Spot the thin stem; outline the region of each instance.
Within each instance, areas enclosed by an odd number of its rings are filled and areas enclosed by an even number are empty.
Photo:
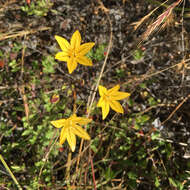
[[[0,155],[0,159],[2,163],[12,178],[19,190],[23,190],[22,189],[15,177],[11,171],[3,158],[1,154]]]
[[[67,188],[70,189],[70,173],[71,161],[72,153],[69,149],[69,152],[67,162],[66,175],[66,182],[67,180],[66,184],[67,182]]]
[[[98,189],[96,187],[95,173],[94,170],[93,160],[91,156],[91,153],[90,155],[90,159],[92,172],[93,180],[94,186],[94,190]]]
[[[182,51],[183,59],[185,59],[185,47],[184,32],[185,32],[184,25],[184,10],[186,1],[184,0],[183,0],[183,4],[181,16],[182,16],[182,27],[181,25],[182,29],[181,33]],[[185,76],[185,67],[183,67],[182,77],[181,86],[183,84]]]

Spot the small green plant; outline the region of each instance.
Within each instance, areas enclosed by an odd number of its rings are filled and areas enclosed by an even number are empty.
[[[17,42],[13,43],[13,48],[11,50],[13,51],[11,52],[18,53],[23,47],[21,43],[15,43]]]
[[[46,16],[50,8],[52,7],[53,3],[49,0],[38,0],[36,1],[32,1],[28,7],[28,5],[24,6],[21,7],[21,10],[27,13],[27,15],[45,16]]]
[[[11,73],[12,71],[13,73],[19,71],[20,69],[20,64],[18,64],[16,60],[11,60],[13,61],[9,62],[9,65],[11,69]]]
[[[116,74],[117,78],[122,78],[126,76],[126,74],[125,69],[119,68],[116,69]]]
[[[42,63],[43,69],[43,73],[48,74],[54,73],[55,72],[55,68],[54,67],[57,63],[53,57],[51,56],[47,56],[43,58]]]
[[[4,56],[3,51],[0,50],[0,57],[3,57]]]
[[[106,46],[108,45],[104,44],[100,44],[96,49],[97,50],[91,50],[87,55],[88,57],[97,61],[102,61],[104,58],[106,54]]]
[[[144,55],[144,52],[140,49],[138,49],[134,51],[133,54],[133,58],[137,61],[142,59]]]

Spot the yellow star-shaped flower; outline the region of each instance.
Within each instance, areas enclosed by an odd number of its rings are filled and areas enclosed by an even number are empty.
[[[94,42],[85,43],[81,45],[81,36],[78,30],[76,31],[75,31],[71,38],[70,43],[64,38],[59,36],[55,35],[55,39],[56,39],[62,51],[63,52],[59,52],[55,55],[55,59],[62,61],[67,62],[67,64],[68,70],[70,74],[76,69],[77,65],[77,63],[87,66],[92,66],[92,61],[88,58],[85,56],[95,44]]]
[[[60,140],[59,142],[61,146],[65,141],[67,139],[69,145],[73,153],[75,151],[76,143],[76,135],[77,135],[82,138],[88,140],[90,140],[90,136],[88,134],[80,125],[85,125],[92,121],[91,120],[91,119],[79,117],[76,116],[76,114],[73,114],[72,116],[67,119],[63,119],[52,121],[51,122],[52,125],[57,128],[62,128],[60,136]]]
[[[117,100],[120,100],[126,98],[130,96],[130,94],[125,92],[120,92],[118,91],[120,87],[121,86],[117,85],[114,87],[108,90],[104,87],[100,85],[99,86],[99,90],[100,98],[98,102],[97,107],[101,107],[102,109],[102,119],[104,120],[107,116],[109,112],[110,108],[110,107],[115,111],[119,113],[124,113],[124,111],[121,105]]]

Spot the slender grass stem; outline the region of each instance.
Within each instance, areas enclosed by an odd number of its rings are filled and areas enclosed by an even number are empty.
[[[71,188],[70,185],[70,173],[71,161],[72,153],[73,152],[69,151],[67,162],[66,175],[67,186],[68,190]]]
[[[19,184],[15,177],[11,171],[3,158],[3,157],[0,153],[0,159],[2,163],[12,178],[19,190],[22,190],[22,188]]]

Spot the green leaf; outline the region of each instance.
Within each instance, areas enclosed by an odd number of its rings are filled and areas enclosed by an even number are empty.
[[[142,83],[138,86],[141,86],[139,87],[143,89],[147,88],[146,84],[144,83]]]
[[[173,179],[169,177],[168,179],[169,179],[170,184],[174,186],[175,187],[177,187],[177,185]]]
[[[133,58],[138,61],[139,60],[143,58],[144,54],[144,52],[140,49],[138,49],[134,51],[133,54]]]
[[[155,186],[158,187],[160,186],[160,183],[158,177],[156,177],[155,182]]]
[[[22,134],[22,136],[26,136],[30,134],[31,134],[31,130],[25,130]]]
[[[157,101],[152,97],[151,96],[148,100],[149,105],[152,106],[157,105]]]
[[[151,139],[153,140],[158,139],[159,136],[160,138],[160,132],[159,131],[155,131],[155,132],[151,134]]]
[[[130,180],[131,179],[136,180],[137,179],[137,175],[133,172],[128,172],[127,174]]]

